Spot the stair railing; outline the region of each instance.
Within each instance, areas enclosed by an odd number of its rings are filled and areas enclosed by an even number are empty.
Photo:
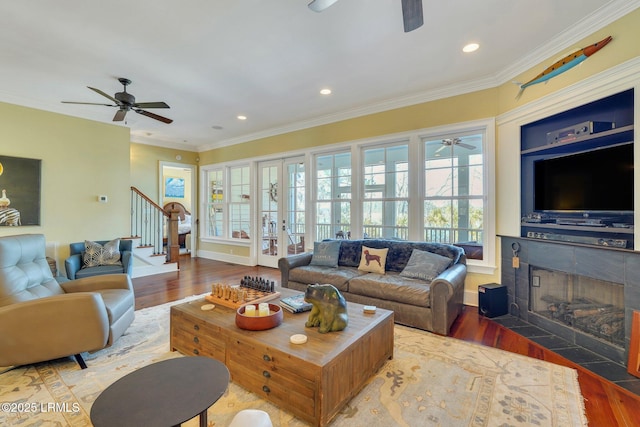
[[[138,189],[132,186],[131,191],[131,236],[140,239],[140,245],[144,247],[153,247],[153,255],[166,255],[166,262],[179,262],[178,221],[178,210],[167,213],[161,207]],[[166,227],[166,245],[167,251],[165,251],[165,225]]]

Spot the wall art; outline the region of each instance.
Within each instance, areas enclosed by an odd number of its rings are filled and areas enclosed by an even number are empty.
[[[4,156],[0,155],[0,226],[21,226],[40,225],[41,195],[41,160]]]
[[[185,181],[183,178],[171,177],[165,177],[165,197],[176,198],[184,198],[185,188]]]

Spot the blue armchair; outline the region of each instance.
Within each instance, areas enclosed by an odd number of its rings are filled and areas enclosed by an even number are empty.
[[[65,260],[65,267],[68,280],[72,280],[97,275],[124,273],[131,277],[133,263],[132,254],[132,241],[127,239],[120,239],[119,244],[120,260],[116,263],[99,264],[94,266],[86,266],[84,260],[85,246],[85,242],[70,243],[70,257]],[[109,243],[109,241],[96,241],[97,244],[102,245]]]

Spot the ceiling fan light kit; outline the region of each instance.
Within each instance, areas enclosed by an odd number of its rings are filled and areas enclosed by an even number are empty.
[[[404,32],[409,32],[415,30],[423,25],[423,13],[422,0],[402,0],[403,23],[404,27]],[[316,12],[322,12],[333,4],[338,0],[313,0],[307,5],[310,9]]]
[[[312,10],[316,12],[320,12],[324,10],[334,4],[337,0],[312,0],[308,5],[308,7]]]
[[[97,105],[113,107],[118,107],[119,109],[114,116],[113,121],[123,121],[128,111],[132,110],[137,113],[162,122],[168,124],[173,122],[173,120],[145,110],[151,108],[171,108],[164,102],[148,102],[136,103],[135,96],[127,92],[127,86],[131,84],[131,80],[124,78],[118,78],[119,82],[124,86],[123,91],[116,93],[113,97],[99,89],[88,86],[89,89],[112,101],[115,104],[110,104],[83,102],[61,101],[64,103],[88,105]]]

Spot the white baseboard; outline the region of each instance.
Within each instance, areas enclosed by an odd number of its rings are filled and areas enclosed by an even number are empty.
[[[251,262],[250,258],[242,256],[240,256],[210,251],[197,250],[197,256],[203,258],[224,262],[248,266],[255,266],[256,264]]]
[[[465,305],[473,306],[477,307],[478,305],[478,292],[473,290],[465,290],[464,292],[463,301]]]
[[[167,263],[160,265],[146,265],[134,267],[132,271],[132,278],[135,278],[159,274],[178,271],[178,263]]]

